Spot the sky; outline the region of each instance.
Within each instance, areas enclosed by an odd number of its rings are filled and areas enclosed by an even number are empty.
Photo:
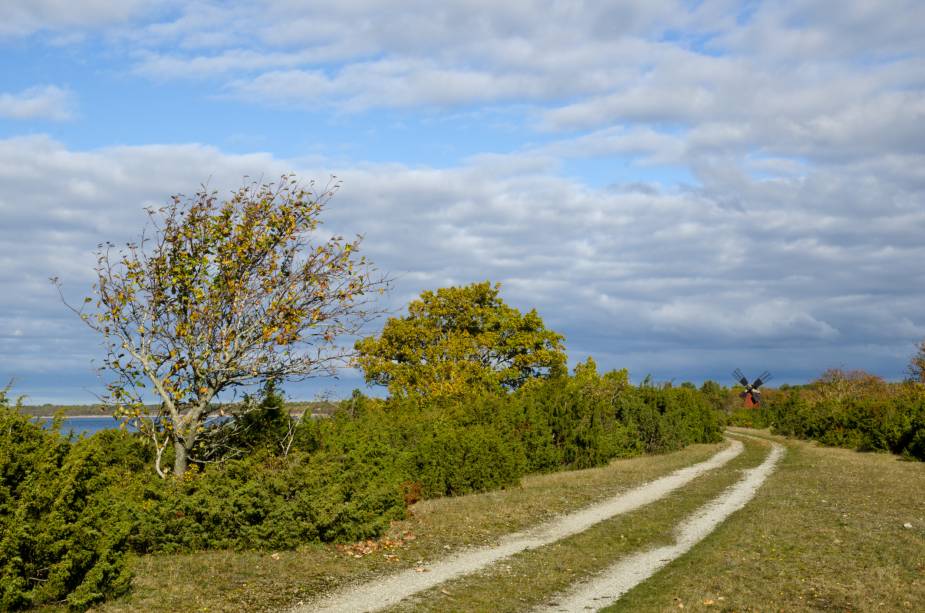
[[[71,301],[88,295],[98,243],[134,240],[146,222],[143,208],[206,185],[226,194],[250,180],[295,173],[304,182],[338,177],[342,184],[323,217],[331,233],[363,236],[363,253],[396,281],[382,308],[396,315],[423,290],[487,280],[501,283],[502,299],[521,310],[537,309],[548,327],[564,334],[571,364],[592,356],[602,369],[628,368],[633,380],[733,382],[729,373],[738,366],[749,376],[770,369],[777,383],[808,382],[829,368],[863,369],[891,380],[901,379],[917,343],[925,339],[925,67],[925,4],[919,0],[668,1],[382,0],[213,2],[168,0],[4,0],[0,5],[0,375],[30,402],[92,403],[104,387],[95,370],[104,354],[99,339],[62,305],[48,277],[59,276]],[[292,397],[341,396],[364,383],[356,372],[344,371],[338,380],[319,379],[287,387]]]

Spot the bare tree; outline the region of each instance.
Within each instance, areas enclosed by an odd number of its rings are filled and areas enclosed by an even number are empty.
[[[163,477],[162,455],[169,445],[174,449],[173,474],[182,475],[187,469],[190,452],[210,417],[220,410],[215,400],[224,393],[271,380],[299,379],[333,372],[348,361],[352,351],[337,342],[342,336],[355,334],[374,314],[373,295],[384,291],[388,283],[357,253],[361,238],[346,242],[341,236],[313,242],[323,209],[338,186],[330,184],[317,194],[311,184],[304,188],[291,176],[283,176],[279,183],[248,184],[223,201],[204,187],[193,197],[174,196],[166,207],[148,210],[148,224],[138,241],[118,249],[111,243],[100,244],[93,293],[77,311],[84,322],[103,336],[107,352],[104,369],[114,374],[105,397],[117,416],[134,425],[154,443],[157,473]],[[152,392],[160,400],[156,409],[144,403]]]

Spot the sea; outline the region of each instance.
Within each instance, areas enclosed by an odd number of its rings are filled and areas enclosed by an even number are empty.
[[[75,436],[86,435],[88,436],[100,431],[110,429],[118,429],[120,421],[111,416],[80,416],[78,417],[65,417],[62,421],[61,433],[65,435],[71,434]],[[40,417],[35,419],[41,421],[45,425],[50,425],[51,418]],[[134,429],[129,426],[131,432]]]
[[[121,421],[111,416],[76,416],[62,418],[61,434],[68,436],[79,436],[84,435],[88,436],[100,431],[110,429],[118,429]],[[223,422],[231,418],[227,416],[222,417],[216,416],[206,419],[206,426],[218,422]],[[49,417],[36,417],[35,419],[42,423],[44,427],[49,427],[53,419]],[[137,431],[133,426],[127,424],[126,429],[130,432]]]

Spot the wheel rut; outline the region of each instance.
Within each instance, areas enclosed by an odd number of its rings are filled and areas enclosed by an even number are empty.
[[[739,440],[729,439],[730,445],[707,460],[681,469],[575,512],[554,519],[529,529],[507,535],[496,545],[473,549],[426,565],[426,573],[411,569],[330,594],[317,601],[292,609],[292,613],[309,611],[332,613],[339,612],[378,611],[393,605],[410,596],[456,578],[472,573],[520,552],[545,546],[584,531],[598,523],[638,509],[661,499],[708,471],[722,467],[741,453],[745,447]]]
[[[548,604],[533,611],[551,613],[597,610],[615,603],[622,595],[652,576],[662,568],[688,551],[712,532],[734,512],[744,507],[755,495],[759,488],[773,471],[785,452],[784,447],[777,443],[771,442],[772,449],[762,464],[744,472],[743,478],[720,495],[700,508],[675,527],[675,544],[645,551],[625,557],[603,571],[574,585],[572,589],[553,598]]]

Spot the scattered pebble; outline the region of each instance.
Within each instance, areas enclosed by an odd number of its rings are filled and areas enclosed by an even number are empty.
[[[904,528],[909,529],[913,528],[913,526],[911,523],[907,522],[903,524],[903,526]]]

